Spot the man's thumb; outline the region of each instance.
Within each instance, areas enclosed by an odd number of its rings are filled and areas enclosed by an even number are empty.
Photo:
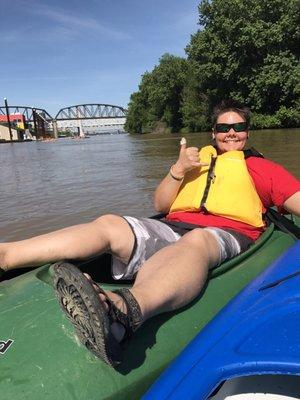
[[[185,138],[183,136],[183,139],[182,137],[180,141],[181,149],[185,149],[186,147],[187,142]]]

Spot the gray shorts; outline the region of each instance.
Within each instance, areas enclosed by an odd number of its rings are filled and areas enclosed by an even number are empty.
[[[175,242],[182,236],[175,232],[166,224],[158,220],[147,218],[138,218],[127,216],[124,217],[129,224],[135,236],[135,244],[128,266],[115,257],[112,257],[112,275],[114,279],[133,279],[138,271],[145,261],[162,248]],[[203,229],[212,233],[215,237],[219,245],[219,264],[225,260],[234,257],[244,250],[240,240],[238,240],[238,235],[232,234],[223,229],[212,227],[206,227],[201,229]]]

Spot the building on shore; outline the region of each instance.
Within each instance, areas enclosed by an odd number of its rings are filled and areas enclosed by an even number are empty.
[[[24,130],[26,126],[26,122],[25,117],[23,114],[19,113],[14,113],[9,115],[9,120],[13,128],[18,128]],[[2,122],[6,123],[8,122],[8,118],[7,115],[0,115],[0,123]]]
[[[11,128],[12,138],[10,136],[10,132],[8,127],[0,124],[0,142],[3,141],[11,141],[11,139],[14,141],[20,140],[19,137],[17,129]]]
[[[36,140],[36,137],[31,133],[29,129],[19,129],[11,128],[12,138],[11,138],[8,126],[0,124],[0,143],[2,142],[15,141],[32,141]]]

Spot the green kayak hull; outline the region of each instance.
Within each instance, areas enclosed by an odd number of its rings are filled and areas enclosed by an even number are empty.
[[[0,399],[63,400],[139,399],[158,376],[195,336],[220,310],[231,299],[283,252],[294,243],[294,238],[270,227],[253,247],[235,259],[223,264],[212,272],[207,285],[197,300],[185,308],[173,313],[164,314],[149,320],[138,330],[124,354],[124,362],[118,370],[113,370],[79,344],[71,325],[59,307],[52,286],[52,272],[48,265],[35,269],[20,276],[0,283],[0,344],[11,343],[5,352],[0,353]],[[80,265],[81,270],[92,272],[93,278],[102,283],[105,289],[117,289],[122,285],[111,282],[108,274],[110,257],[106,255],[100,258]]]

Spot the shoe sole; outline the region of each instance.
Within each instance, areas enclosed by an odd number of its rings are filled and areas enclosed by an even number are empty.
[[[108,365],[115,367],[122,362],[122,351],[119,344],[110,332],[111,321],[109,319],[107,312],[102,305],[97,292],[89,281],[78,268],[71,264],[64,262],[58,262],[52,266],[54,273],[54,286],[57,298],[62,309],[75,328],[79,341],[91,352],[97,357],[102,359]]]

